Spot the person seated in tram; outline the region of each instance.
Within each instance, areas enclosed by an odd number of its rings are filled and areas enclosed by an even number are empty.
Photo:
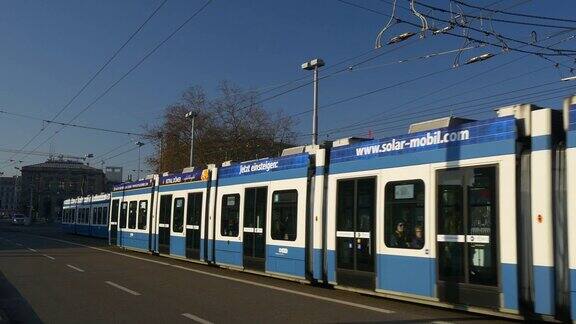
[[[390,239],[391,247],[395,247],[400,248],[408,247],[408,243],[406,237],[406,235],[404,229],[404,222],[400,221],[401,222],[398,222],[396,226],[395,231]]]
[[[414,235],[411,242],[410,247],[416,249],[421,249],[424,245],[423,229],[421,225],[416,225],[414,229]]]

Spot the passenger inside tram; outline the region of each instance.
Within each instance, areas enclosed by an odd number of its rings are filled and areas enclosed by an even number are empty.
[[[424,245],[423,229],[421,225],[416,225],[414,231],[414,235],[411,242],[410,247],[413,248],[417,249],[421,249]]]

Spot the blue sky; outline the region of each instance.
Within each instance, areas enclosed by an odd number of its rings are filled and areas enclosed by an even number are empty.
[[[216,0],[133,73],[78,119],[75,123],[138,132],[143,124],[157,123],[164,107],[178,100],[180,93],[189,86],[200,85],[213,94],[220,80],[229,80],[242,87],[262,89],[311,74],[300,69],[300,63],[314,57],[324,58],[327,66],[370,50],[379,31],[388,18],[334,1],[234,1]],[[0,109],[50,119],[73,95],[159,4],[161,0],[119,1],[14,1],[0,3]],[[553,64],[538,57],[509,52],[482,63],[466,66],[319,111],[321,139],[372,133],[379,137],[403,133],[410,122],[450,114],[488,118],[499,105],[477,101],[461,115],[457,110],[466,107],[451,104],[553,81],[569,75],[568,68],[556,69]],[[450,67],[456,54],[398,64],[387,64],[399,60],[433,53],[458,49],[462,41],[449,36],[428,36],[362,65],[357,71],[343,72],[321,81],[320,105],[391,85]],[[57,120],[66,122],[81,110],[201,5],[203,1],[170,0],[83,94]],[[68,128],[37,150],[83,155],[91,152],[96,156],[132,139],[128,136]],[[1,149],[20,149],[42,126],[42,122],[0,114]],[[573,1],[532,1],[512,0],[496,3],[495,8],[513,7],[510,11],[558,17],[571,18],[576,6]],[[290,115],[310,108],[312,100],[311,85],[264,103],[269,111],[281,109]],[[540,38],[558,29],[514,26],[494,23],[495,30],[512,37],[529,41],[531,29],[536,29]],[[326,130],[371,118],[375,113],[383,116],[367,127],[326,135]],[[106,162],[123,167],[127,170],[136,169],[138,154],[134,151]],[[349,1],[389,14],[391,6],[384,1],[374,0]],[[0,169],[7,175],[17,174],[14,165],[5,162],[13,154],[0,152]],[[557,108],[561,107],[561,99],[546,100],[517,98],[517,102],[532,102]],[[296,130],[303,135],[310,132],[310,114],[301,115]],[[462,60],[487,52],[500,53],[500,48],[479,48],[462,53]],[[33,149],[54,132],[55,126],[50,126],[26,149]],[[385,35],[385,39],[416,28],[406,25],[397,25]],[[18,155],[15,159],[24,159],[23,164],[41,162],[45,157]],[[468,81],[464,80],[508,61],[512,63]],[[448,9],[448,1],[427,1],[431,5]],[[575,39],[557,46],[575,50]],[[505,82],[499,81],[539,69],[543,70]],[[506,96],[528,96],[539,88]],[[572,66],[571,58],[558,56],[557,60]],[[150,154],[151,145],[143,146],[142,155]],[[375,55],[393,48],[389,46],[369,54]],[[474,4],[488,5],[496,1],[475,1]],[[453,83],[458,84],[442,91],[437,90]],[[407,14],[399,9],[400,17],[409,18]],[[310,138],[301,136],[300,143],[307,142]],[[433,103],[451,95],[449,100]],[[424,94],[428,96],[409,104]],[[570,89],[555,95],[569,94]],[[481,28],[489,28],[484,20]],[[328,69],[325,75],[338,69]],[[572,35],[568,33],[554,40]],[[576,23],[563,24],[576,27]]]

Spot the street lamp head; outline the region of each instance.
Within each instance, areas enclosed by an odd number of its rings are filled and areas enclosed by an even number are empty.
[[[136,144],[134,145],[136,145],[140,147],[144,145],[145,145],[145,143],[138,141],[134,143]]]
[[[318,68],[324,66],[325,64],[323,60],[319,58],[317,58],[304,63],[301,66],[302,69],[307,70],[313,70],[316,68]]]
[[[85,154],[85,158],[93,158],[94,156],[94,154],[90,153],[89,154]]]
[[[189,111],[189,112],[185,114],[185,118],[193,118],[197,117],[198,113],[197,115],[197,112],[193,111]]]

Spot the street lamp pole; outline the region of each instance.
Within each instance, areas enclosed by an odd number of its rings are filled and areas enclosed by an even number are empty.
[[[137,176],[137,180],[141,179],[140,178],[140,173],[141,165],[140,167],[141,155],[141,147],[145,144],[142,142],[138,141],[135,143],[138,147],[138,165]]]
[[[192,111],[189,112],[184,116],[189,119],[191,119],[191,128],[190,147],[190,159],[189,163],[190,167],[193,167],[193,159],[194,139],[194,130],[195,118],[197,115],[197,113]]]
[[[318,72],[319,68],[325,65],[324,61],[318,58],[310,61],[306,62],[301,65],[302,69],[307,70],[313,70],[313,110],[312,133],[312,145],[318,145],[318,83],[319,79],[318,76]]]

